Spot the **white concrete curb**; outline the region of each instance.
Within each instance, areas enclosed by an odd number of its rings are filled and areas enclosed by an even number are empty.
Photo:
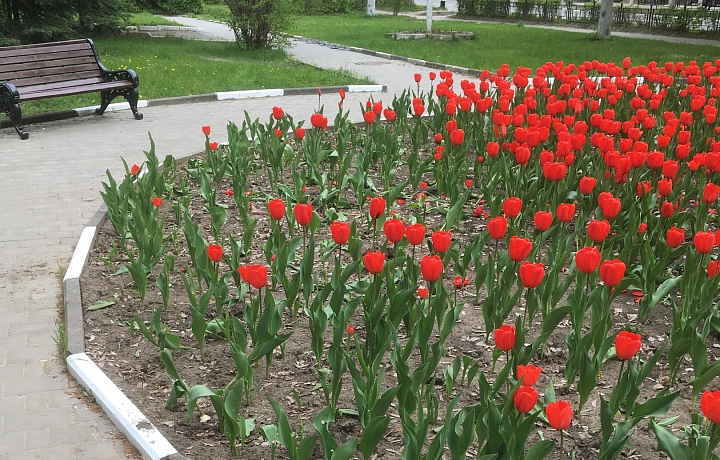
[[[94,240],[97,228],[94,226],[88,226],[83,229],[77,245],[68,268],[65,274],[63,281],[64,282],[72,278],[79,278],[86,263]]]
[[[268,89],[266,90],[252,90],[242,91],[220,92],[216,92],[217,98],[220,101],[224,100],[243,99],[267,97],[280,96],[284,95],[284,89]]]
[[[348,85],[348,92],[352,93],[359,92],[383,92],[383,85]]]
[[[70,372],[92,395],[114,423],[140,452],[146,460],[159,460],[178,453],[177,451],[139,410],[84,352],[68,356],[67,361]]]
[[[115,112],[121,110],[129,110],[130,106],[128,102],[121,102],[119,103],[112,103],[107,107],[106,112]],[[72,109],[78,113],[78,116],[86,116],[94,114],[96,109],[100,107],[100,105],[91,106]],[[138,108],[143,108],[148,106],[148,100],[138,100]]]

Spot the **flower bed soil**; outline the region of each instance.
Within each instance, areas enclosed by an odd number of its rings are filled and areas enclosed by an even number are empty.
[[[158,350],[138,332],[130,333],[133,312],[147,322],[150,318],[151,306],[162,306],[161,296],[154,284],[155,275],[163,269],[159,265],[150,277],[148,294],[143,307],[129,274],[112,275],[129,260],[121,252],[111,263],[107,263],[118,237],[111,224],[104,222],[81,280],[87,353],[145,414],[183,455],[195,460],[231,458],[228,440],[217,430],[217,419],[209,401],[200,398],[199,404],[207,418],[196,411],[190,422],[182,399],[175,411],[164,408],[173,382],[158,357]],[[255,419],[256,427],[238,455],[244,459],[270,459],[271,450],[260,434],[259,426],[278,423],[267,398],[272,397],[286,410],[292,428],[313,434],[312,422],[325,405],[309,343],[311,336],[306,315],[292,316],[285,310],[282,333],[292,332],[283,357],[277,349],[267,378],[262,364],[254,369],[255,388],[250,405],[243,409],[244,417]],[[170,305],[161,318],[189,349],[172,352],[180,374],[189,385],[202,384],[214,389],[225,386],[236,373],[226,342],[208,336],[203,362],[190,329],[190,315],[186,293],[178,269],[190,265],[183,234],[179,231]],[[491,383],[494,378],[492,360],[493,340],[488,341],[480,310],[485,294],[476,300],[473,284],[457,291],[458,301],[466,303],[460,319],[446,342],[446,352],[436,375],[436,390],[441,402],[438,426],[442,424],[448,399],[442,384],[442,372],[456,356],[471,356]],[[596,388],[582,411],[575,416],[565,438],[565,450],[575,449],[576,459],[597,459],[600,442],[599,427],[600,395],[608,396],[617,380],[621,361],[613,359],[604,365]],[[533,363],[544,369],[536,387],[541,391],[552,381],[558,397],[571,402],[576,411],[580,399],[572,386],[568,391],[563,371],[568,355],[565,338],[571,327],[567,318],[558,327],[549,341],[544,356],[534,358]],[[261,248],[271,231],[265,203],[270,191],[262,170],[251,187],[253,212],[257,220],[252,257],[241,263],[266,263]],[[649,322],[643,329],[642,360],[646,358],[668,342],[672,311],[661,303],[652,311]],[[390,409],[391,422],[372,459],[400,459],[403,448],[402,428],[394,405]],[[619,458],[666,458],[655,450],[657,442],[645,423],[635,429],[629,448],[624,449]],[[686,383],[693,377],[690,363],[679,371],[676,389],[683,390],[667,416],[680,416],[676,426],[689,423],[692,401],[691,389]],[[244,231],[232,198],[220,192],[233,188],[226,177],[225,182],[218,186],[218,202],[228,206],[228,219],[222,231],[239,237]],[[489,216],[473,217],[472,208],[466,206],[467,217],[453,233],[453,238],[471,242],[477,233],[485,230]],[[639,401],[668,386],[668,363],[665,355],[644,383]],[[637,313],[635,297],[624,292],[612,304],[615,325],[627,324]],[[345,415],[330,427],[339,444],[362,434],[359,419]],[[192,182],[191,213],[207,239],[211,239],[210,221],[198,192],[199,184]],[[477,382],[455,386],[452,394],[463,393],[457,408],[474,402],[478,389]],[[559,433],[539,420],[529,442],[536,442],[541,438],[559,439]],[[353,409],[355,405],[351,381],[346,373],[339,407]],[[406,220],[413,213],[408,205],[416,199],[412,190],[406,190],[405,203],[393,205],[398,217]],[[165,222],[167,236],[176,224],[169,199],[158,209]],[[429,210],[425,221],[429,231],[442,225],[445,215]],[[388,356],[385,362],[385,389],[395,386],[396,378]],[[364,333],[359,309],[348,324],[354,324],[359,341],[363,341]],[[329,225],[323,225],[315,235],[316,244],[330,240]],[[100,300],[115,300],[115,305],[95,311],[86,310]],[[364,232],[365,250],[370,249],[371,237],[361,216],[358,227]],[[542,322],[537,317],[528,334],[530,340],[540,334]],[[446,208],[451,204],[427,190],[428,200]],[[452,290],[453,271],[449,267],[443,274],[448,290]],[[325,458],[318,440],[313,459]],[[712,361],[720,356],[716,343],[709,351]],[[323,273],[324,263],[316,259],[315,274]],[[284,448],[278,446],[277,458],[287,458]],[[495,367],[495,372],[504,366],[505,358],[501,356]],[[510,317],[523,314],[521,304]],[[493,253],[492,245],[488,245],[484,257]],[[223,262],[220,273],[231,269]],[[354,204],[353,195],[348,192],[345,197]],[[294,391],[299,396],[300,406],[295,403]],[[559,458],[556,449],[548,458]],[[359,447],[354,458],[362,458]],[[186,174],[182,165],[178,174]],[[309,187],[309,196],[317,191]],[[469,454],[477,451],[472,445]],[[502,241],[500,251],[506,250]]]

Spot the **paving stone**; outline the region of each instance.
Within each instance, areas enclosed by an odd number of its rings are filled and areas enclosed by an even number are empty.
[[[28,428],[47,428],[66,425],[71,419],[72,412],[71,408],[57,408],[40,410],[11,415],[3,417],[3,434],[22,432],[28,430]]]
[[[23,453],[11,454],[7,456],[3,455],[2,460],[73,460],[77,459],[74,450],[72,446],[61,446],[59,447],[55,447],[37,450],[27,451]]]
[[[9,458],[8,455],[20,453],[24,451],[24,434],[0,434],[0,451],[1,455],[0,458],[4,459]]]

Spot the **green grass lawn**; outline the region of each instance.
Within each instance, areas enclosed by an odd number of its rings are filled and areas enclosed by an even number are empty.
[[[305,16],[298,18],[293,33],[304,36],[346,45],[355,46],[432,61],[473,68],[495,70],[505,62],[513,68],[520,66],[536,68],[548,61],[560,61],[580,63],[586,60],[596,60],[620,63],[624,57],[629,56],[638,64],[654,60],[662,64],[667,61],[715,60],[720,52],[720,47],[686,44],[677,44],[660,41],[613,37],[610,42],[594,41],[590,33],[566,32],[504,24],[480,24],[452,21],[433,21],[433,28],[470,31],[475,33],[475,40],[450,42],[425,40],[419,41],[395,41],[385,37],[386,32],[405,30],[424,30],[424,22],[407,17],[380,15],[371,18],[365,17],[363,13],[353,13],[346,15],[324,16]]]
[[[371,83],[366,79],[357,78],[348,72],[322,70],[291,59],[282,51],[248,51],[239,49],[234,43],[202,42],[175,38],[150,38],[135,36],[95,39],[99,55],[104,65],[109,69],[132,68],[138,73],[140,80],[139,92],[142,99],[148,99],[209,93],[217,91],[275,88],[308,87]],[[76,107],[99,104],[99,93],[91,93],[83,95],[32,101],[21,105],[24,115],[69,109]],[[121,97],[113,102],[125,101]]]

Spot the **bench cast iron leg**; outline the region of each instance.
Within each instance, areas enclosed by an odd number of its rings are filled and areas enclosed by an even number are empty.
[[[138,111],[137,106],[139,97],[136,87],[122,92],[110,91],[105,91],[101,92],[101,106],[95,110],[96,115],[102,115],[106,110],[113,99],[118,96],[124,96],[127,100],[134,116],[138,120],[143,120],[143,115]]]
[[[29,134],[23,129],[22,124],[22,113],[19,104],[10,104],[9,112],[8,114],[10,119],[13,124],[16,131],[22,140],[25,140],[29,138]]]
[[[126,96],[135,119],[139,120],[143,120],[143,114],[139,112],[137,107],[138,103],[138,92],[137,88],[132,88]]]
[[[114,97],[115,96],[112,96],[110,91],[104,91],[102,92],[101,93],[101,106],[95,110],[96,115],[101,115],[103,114]]]

